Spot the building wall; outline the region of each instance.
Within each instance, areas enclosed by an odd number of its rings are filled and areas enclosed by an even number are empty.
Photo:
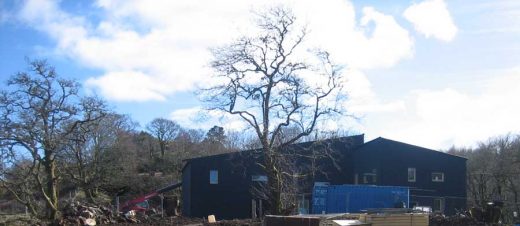
[[[375,181],[370,181],[371,184],[390,186],[403,186],[410,187],[411,203],[417,203],[421,206],[433,206],[434,199],[439,198],[444,199],[444,209],[446,214],[453,214],[456,209],[465,209],[466,187],[466,159],[419,147],[381,138],[368,142],[356,149],[352,148],[364,143],[361,135],[352,146],[333,142],[325,145],[343,154],[336,156],[335,166],[328,160],[321,160],[317,163],[323,166],[323,173],[317,173],[315,178],[307,183],[303,192],[311,193],[313,182],[329,182],[333,184],[354,184],[356,176],[359,184],[363,184],[363,173],[370,173],[375,174]],[[198,217],[205,217],[214,213],[219,219],[251,218],[251,202],[253,198],[250,189],[253,183],[251,179],[251,175],[264,175],[262,171],[255,163],[259,158],[252,157],[249,150],[243,152],[204,157],[189,160],[183,171],[183,208],[188,209],[183,211],[187,216]],[[431,174],[435,171],[444,172],[444,182],[431,182]],[[407,182],[408,167],[416,167],[416,182]],[[218,184],[209,184],[209,170],[218,170]],[[294,148],[305,148],[308,142]],[[298,164],[305,164],[306,160],[301,160]]]
[[[466,159],[448,154],[382,138],[377,139],[367,143],[355,151],[355,173],[361,176],[364,173],[370,172],[375,169],[377,173],[376,185],[393,186],[403,186],[410,187],[411,203],[416,203],[421,206],[433,206],[433,199],[444,199],[444,209],[446,214],[454,214],[456,209],[465,209],[466,189]],[[440,172],[444,173],[444,182],[436,182],[432,181],[432,172]],[[408,168],[416,168],[416,182],[408,182]]]
[[[191,184],[191,164],[187,164],[183,169],[182,176],[182,214],[185,216],[191,216],[191,189],[192,191]]]
[[[191,195],[188,199],[183,197],[184,208],[189,208],[189,211],[182,211],[193,217],[206,217],[209,215],[215,215],[219,219],[248,218],[251,216],[251,201],[252,197],[250,193],[251,175],[255,174],[256,169],[247,158],[236,154],[225,154],[216,156],[194,159],[189,161],[189,168],[185,167],[183,174],[191,174]],[[218,170],[218,184],[210,184],[210,170]]]

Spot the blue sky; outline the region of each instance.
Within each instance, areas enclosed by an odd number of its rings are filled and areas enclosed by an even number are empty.
[[[488,1],[480,0],[432,0],[420,1],[332,0],[328,1],[296,0],[281,1],[291,8],[299,19],[311,28],[308,44],[330,50],[336,62],[346,65],[347,89],[350,99],[346,105],[350,112],[360,117],[360,121],[344,120],[325,125],[323,129],[342,129],[366,134],[369,139],[381,136],[432,148],[447,148],[453,145],[470,146],[489,137],[520,130],[520,23],[520,2],[515,0]],[[172,118],[185,127],[208,129],[214,124],[221,124],[230,129],[242,129],[243,124],[217,114],[211,114],[203,119],[199,119],[201,106],[193,92],[199,86],[208,82],[212,71],[206,66],[211,58],[207,49],[227,43],[242,34],[252,34],[250,10],[272,6],[280,1],[205,0],[201,1],[138,0],[58,1],[31,0],[23,1],[6,0],[0,2],[0,75],[3,80],[26,67],[25,58],[47,58],[63,76],[74,78],[82,82],[86,94],[96,94],[104,97],[117,112],[130,115],[142,125],[157,117]]]

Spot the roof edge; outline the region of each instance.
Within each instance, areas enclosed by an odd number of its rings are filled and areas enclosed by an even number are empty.
[[[365,145],[366,145],[373,142],[382,141],[388,141],[406,145],[422,149],[429,151],[437,152],[438,153],[460,158],[465,159],[463,160],[468,160],[468,158],[461,156],[449,153],[443,152],[445,151],[440,151],[424,147],[407,143],[390,139],[382,137],[379,137],[367,142],[359,147],[358,149]]]

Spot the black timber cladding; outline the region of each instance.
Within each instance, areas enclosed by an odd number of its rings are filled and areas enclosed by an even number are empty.
[[[466,159],[441,152],[382,138],[378,138],[364,144],[364,135],[328,140],[317,145],[309,142],[292,145],[287,151],[306,151],[309,147],[314,148],[325,146],[342,154],[336,156],[339,160],[335,162],[339,168],[326,161],[320,162],[327,175],[320,174],[307,184],[304,192],[311,192],[313,182],[329,182],[333,184],[354,184],[356,173],[359,183],[363,184],[362,177],[363,173],[371,173],[376,172],[376,180],[372,184],[380,185],[407,186],[411,189],[411,203],[417,203],[422,206],[432,206],[434,198],[442,197],[445,201],[445,207],[446,213],[451,213],[455,208],[460,209],[465,208],[465,199],[466,195],[465,186]],[[252,196],[250,190],[252,185],[251,176],[256,175],[263,175],[263,171],[254,161],[261,161],[253,150],[189,159],[183,169],[183,215],[197,217],[205,217],[213,213],[220,219],[245,218],[251,218],[251,202]],[[407,181],[407,168],[416,166],[417,172],[417,181],[413,183]],[[445,173],[445,182],[431,182],[431,171],[437,171]],[[209,174],[210,170],[218,170],[218,184],[209,184]]]
[[[466,209],[466,158],[461,157],[425,148],[383,138],[377,138],[363,145],[355,150],[355,167],[354,172],[358,175],[360,184],[363,184],[363,174],[376,172],[376,181],[371,184],[386,186],[405,186],[410,188],[410,203],[414,203],[420,206],[433,206],[433,199],[443,199],[445,203],[444,209],[447,215],[455,214],[455,209]],[[444,182],[436,182],[432,181],[432,172],[444,173]],[[408,168],[412,168],[416,169],[416,182],[408,182]]]

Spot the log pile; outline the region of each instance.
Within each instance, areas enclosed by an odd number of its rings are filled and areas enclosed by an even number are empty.
[[[140,222],[136,215],[131,212],[126,214],[118,214],[113,211],[108,207],[76,202],[74,202],[66,205],[63,211],[63,217],[61,221],[61,225],[87,225],[85,226],[103,225],[117,223],[136,223]]]

